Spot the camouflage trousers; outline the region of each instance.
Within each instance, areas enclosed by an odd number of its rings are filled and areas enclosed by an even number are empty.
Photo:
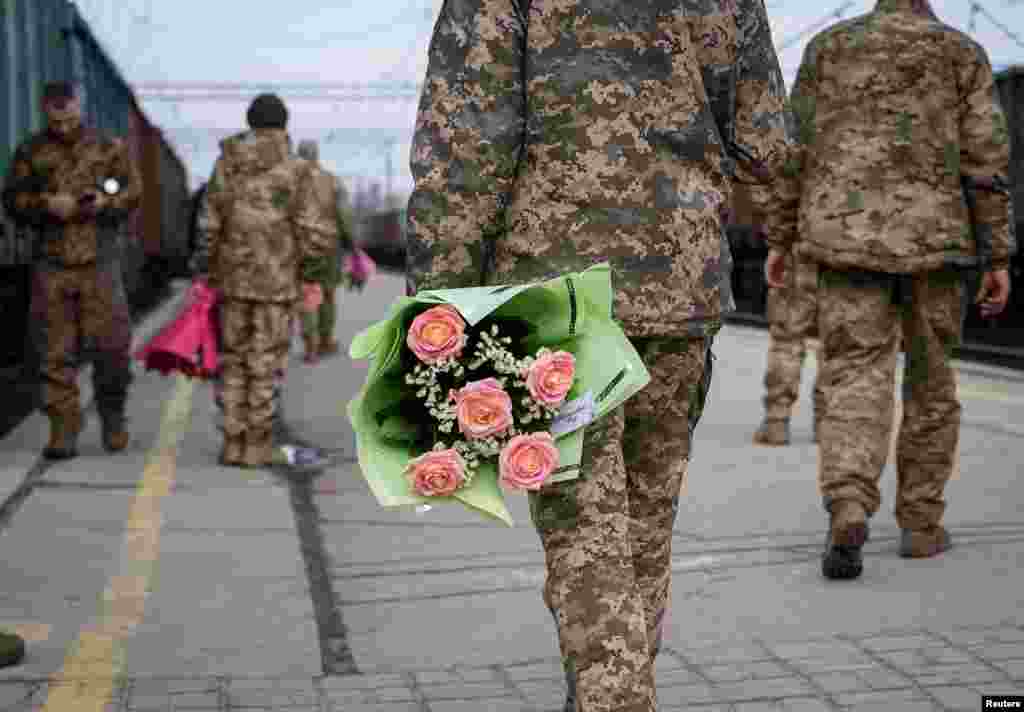
[[[814,262],[795,256],[789,256],[786,266],[787,286],[781,289],[769,288],[767,303],[767,314],[770,325],[770,343],[764,380],[764,404],[766,419],[783,421],[791,416],[793,404],[798,400],[801,373],[807,350],[807,339],[817,337],[817,266]],[[820,370],[814,388],[815,413],[821,413],[824,401]]]
[[[543,596],[555,619],[571,697],[575,697],[577,712],[653,712],[656,708],[654,661],[659,650],[670,588],[672,531],[689,459],[692,434],[702,412],[711,379],[711,338],[653,338],[632,339],[651,374],[650,384],[622,406],[585,430],[581,476],[577,480],[550,485],[530,495],[531,515],[545,551],[547,573]]]
[[[291,329],[295,305],[226,299],[221,306],[222,351],[221,390],[225,440],[246,439],[246,449],[256,448],[269,454],[278,385],[286,364],[291,341]]]
[[[97,408],[101,414],[123,415],[129,386],[132,381],[131,360],[132,320],[123,285],[119,263],[61,268],[39,265],[34,270],[30,312],[37,329],[38,349],[41,360],[41,407],[49,415],[67,415],[81,409],[78,369],[84,361],[91,360],[93,365],[92,377]]]
[[[819,484],[827,510],[835,500],[856,500],[872,515],[880,508],[879,481],[890,450],[894,425],[895,371],[902,338],[907,353],[902,392],[903,414],[897,445],[898,494],[894,512],[900,527],[918,530],[939,524],[945,509],[944,488],[952,474],[959,435],[961,408],[957,393],[956,373],[950,363],[952,348],[959,343],[964,282],[958,272],[938,271],[910,277],[823,269],[820,276],[819,301],[824,375],[828,378],[827,403],[819,447]]]
[[[302,332],[304,337],[318,336],[322,343],[330,341],[333,337],[336,319],[336,297],[337,287],[325,282],[322,286],[323,294],[323,304],[314,312],[303,312],[301,316]]]

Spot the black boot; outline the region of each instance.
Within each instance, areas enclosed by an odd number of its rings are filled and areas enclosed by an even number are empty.
[[[0,668],[12,666],[20,664],[23,660],[25,656],[25,642],[21,637],[15,634],[0,631]]]
[[[830,527],[822,563],[822,572],[826,578],[836,580],[846,580],[858,578],[862,573],[863,568],[862,555],[862,548],[869,535],[866,511],[859,503],[845,500],[832,503],[830,510]]]
[[[100,411],[102,434],[102,443],[105,450],[112,453],[124,450],[130,442],[130,436],[126,428],[126,420],[123,410],[117,411],[105,411]]]

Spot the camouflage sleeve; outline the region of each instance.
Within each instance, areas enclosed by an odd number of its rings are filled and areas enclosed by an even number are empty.
[[[960,172],[967,190],[971,190],[972,218],[978,253],[983,263],[994,269],[1006,269],[1015,248],[1014,222],[1007,180],[1010,156],[1008,136],[1004,115],[994,98],[994,83],[991,67],[985,51],[980,46],[974,48],[976,55],[963,65],[960,80],[961,109],[960,122]]]
[[[350,252],[353,248],[353,239],[351,227],[351,215],[349,207],[349,198],[346,190],[340,180],[337,182],[337,208],[338,238],[340,249],[345,252]]]
[[[197,218],[196,273],[206,274],[211,286],[215,286],[220,282],[218,251],[223,224],[222,217],[222,201],[224,186],[223,161],[218,158],[199,205]]]
[[[763,217],[762,223],[766,240],[771,247],[787,253],[798,238],[799,203],[802,190],[802,172],[815,135],[818,46],[816,40],[812,40],[806,47],[786,109],[787,132],[792,139],[787,146],[786,157],[773,185],[774,195],[773,202],[758,205],[757,210]]]
[[[189,262],[189,269],[192,274],[206,274],[209,270],[210,261],[209,256],[210,243],[209,230],[203,229],[202,218],[203,213],[208,211],[208,190],[203,188],[197,198],[195,229],[195,240],[193,250]]]
[[[122,139],[114,139],[114,146],[113,157],[108,168],[109,176],[116,178],[120,184],[120,189],[117,194],[108,198],[109,202],[102,212],[103,220],[121,221],[126,219],[132,211],[140,206],[142,195],[142,182],[140,174],[130,155],[127,147]]]
[[[16,150],[5,178],[2,196],[3,207],[8,216],[17,223],[24,225],[37,225],[46,220],[47,215],[43,201],[47,181],[34,173],[28,152],[23,144]]]
[[[299,238],[299,259],[300,271],[311,260],[318,260],[332,253],[338,238],[338,232],[335,177],[324,171],[305,169],[300,177],[297,198],[297,210],[294,218]]]
[[[727,149],[736,161],[735,181],[747,185],[755,215],[766,228],[773,226],[770,216],[777,210],[777,183],[787,155],[790,141],[787,129],[785,85],[773,43],[766,9],[763,0],[749,0],[739,5],[740,39],[737,58],[735,111],[732,134]]]
[[[521,66],[524,55],[526,24],[517,0],[448,0],[443,6],[430,44],[427,69],[415,127],[410,162],[415,187],[408,203],[407,226],[407,277],[409,290],[479,286],[484,276],[484,243],[498,236],[524,142],[526,95]]]

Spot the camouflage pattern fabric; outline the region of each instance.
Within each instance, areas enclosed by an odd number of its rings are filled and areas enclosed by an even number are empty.
[[[762,0],[723,0],[697,5],[676,0],[656,0],[642,4],[597,0],[451,0],[443,5],[433,36],[411,153],[414,190],[408,205],[409,290],[531,281],[609,260],[612,264],[616,316],[631,336],[708,335],[719,327],[722,303],[732,301],[720,292],[727,283],[722,218],[735,181],[754,184],[764,203],[787,154],[783,83]]]
[[[991,67],[985,50],[968,36],[927,15],[913,12],[913,0],[880,0],[873,12],[839,23],[815,36],[807,46],[790,101],[798,140],[778,188],[777,201],[764,220],[770,245],[786,251],[800,235],[799,251],[815,261],[839,268],[866,269],[896,273],[917,273],[952,265],[1005,268],[1015,247],[1014,222],[1006,182],[1010,150],[1004,117],[995,100]],[[972,224],[967,200],[974,202]],[[964,180],[971,186],[965,199]]]
[[[223,405],[225,441],[244,442],[244,458],[250,465],[265,465],[271,458],[272,432],[275,404],[275,392],[279,374],[285,367],[290,346],[294,311],[290,304],[238,300],[228,298],[221,305],[222,343],[222,370],[220,396]]]
[[[787,256],[786,272],[787,286],[781,289],[769,288],[767,303],[770,339],[764,383],[765,388],[764,403],[766,418],[772,420],[789,419],[793,404],[798,400],[802,368],[807,350],[807,340],[817,336],[817,264],[791,254]],[[825,403],[820,371],[815,383],[815,411],[821,413]]]
[[[303,281],[320,283],[323,289],[335,288],[342,282],[341,267],[342,253],[352,250],[351,218],[349,214],[347,192],[340,180],[311,160],[311,170],[318,174],[318,181],[333,182],[333,202],[336,207],[337,242],[325,255],[307,260],[302,266]]]
[[[120,230],[124,221],[139,204],[142,193],[141,179],[123,140],[83,127],[69,140],[63,141],[44,131],[29,138],[16,149],[5,182],[3,201],[6,212],[18,223],[34,225],[38,231],[37,257],[55,266],[75,266],[116,261],[120,255]],[[44,207],[44,194],[63,192],[78,197],[90,191],[99,191],[101,183],[108,178],[116,178],[120,184],[119,193],[108,197],[108,206],[93,220],[61,221],[49,215]]]
[[[679,497],[684,486],[693,433],[703,411],[711,380],[711,339],[647,337],[633,340],[652,376],[652,382],[628,403],[586,429],[581,478],[551,485],[529,495],[531,515],[545,550],[547,570],[543,596],[557,623],[564,666],[579,710],[589,712],[653,712],[657,707],[653,673],[654,662],[660,648],[671,582],[671,539]]]
[[[132,339],[131,316],[122,281],[119,263],[101,268],[93,265],[61,269],[39,264],[34,271],[30,310],[33,320],[42,326],[42,409],[49,415],[68,415],[81,409],[78,373],[81,363],[90,357],[93,362],[93,380],[96,403],[100,414],[123,414],[129,385],[132,381],[130,348]]]
[[[299,301],[300,266],[307,260],[323,256],[338,242],[338,227],[334,178],[312,171],[310,162],[291,155],[289,135],[282,129],[259,129],[241,133],[224,140],[198,218],[198,228],[208,241],[210,282],[228,298],[280,303]]]
[[[964,285],[960,274],[947,269],[904,278],[878,273],[825,270],[820,274],[819,299],[824,376],[828,379],[827,404],[819,447],[819,485],[827,507],[831,502],[852,499],[862,504],[870,515],[878,511],[880,500],[878,484],[889,453],[893,425],[894,377],[900,341],[905,338],[907,353],[903,392],[903,417],[897,448],[898,492],[895,513],[901,528],[926,529],[938,525],[945,510],[943,490],[952,473],[959,434],[961,408],[957,394],[956,373],[950,363],[953,348],[958,345]]]
[[[323,290],[323,303],[315,312],[305,313],[301,315],[302,332],[304,337],[317,336],[322,344],[333,339],[337,311],[336,306],[337,287],[333,286],[325,286]]]

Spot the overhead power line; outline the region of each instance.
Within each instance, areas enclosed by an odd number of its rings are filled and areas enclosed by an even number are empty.
[[[133,83],[133,88],[139,92],[162,91],[207,91],[270,92],[315,90],[320,91],[359,91],[403,89],[408,90],[421,90],[422,83],[409,80],[385,80],[362,82],[327,81],[287,82],[203,81],[168,81],[154,80]]]
[[[421,95],[412,93],[348,94],[275,92],[282,98],[291,101],[305,101],[327,103],[339,103],[395,101],[417,102]],[[249,102],[252,98],[252,94],[224,92],[196,92],[190,93],[136,92],[136,96],[142,100],[172,102],[176,103],[190,101],[240,103]]]
[[[842,18],[843,14],[847,9],[856,4],[853,0],[848,0],[834,10],[828,15],[820,20],[805,28],[795,35],[784,41],[779,47],[779,51],[783,51],[794,45],[802,39],[808,34],[834,21]]]
[[[969,20],[969,31],[974,33],[976,26],[976,15],[982,14],[999,29],[1011,40],[1020,47],[1024,48],[1024,44],[1019,37],[993,16],[986,8],[976,1],[971,1],[971,12]]]

